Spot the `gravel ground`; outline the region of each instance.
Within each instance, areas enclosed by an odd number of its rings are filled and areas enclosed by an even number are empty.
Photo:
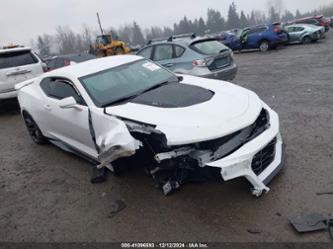
[[[118,177],[110,176],[107,182],[97,185],[90,184],[91,166],[86,162],[51,145],[41,146],[34,145],[27,132],[14,101],[0,104],[0,241],[78,242],[137,241],[180,241],[269,242],[280,241],[291,242],[330,241],[328,234],[323,232],[298,235],[288,223],[288,217],[306,212],[318,212],[324,215],[333,215],[333,195],[316,195],[317,192],[333,191],[333,120],[332,116],[333,96],[332,74],[333,62],[333,32],[317,44],[290,46],[263,54],[257,52],[245,53],[235,55],[239,70],[235,83],[255,91],[266,102],[279,113],[281,121],[281,129],[287,148],[287,157],[285,168],[270,185],[272,191],[260,198],[251,197],[248,183],[242,179],[224,183],[213,182],[187,185],[171,197],[164,197],[158,189],[154,188],[152,179],[148,178],[141,169],[130,169]],[[114,200],[122,200],[127,206],[120,213],[112,214]]]

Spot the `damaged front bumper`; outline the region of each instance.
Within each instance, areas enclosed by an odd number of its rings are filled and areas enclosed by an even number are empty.
[[[226,181],[240,177],[244,177],[253,185],[252,194],[259,197],[261,194],[270,190],[267,185],[272,179],[281,169],[283,167],[284,149],[283,142],[279,130],[279,122],[278,115],[273,111],[267,107],[270,117],[270,127],[264,132],[257,137],[243,145],[243,146],[233,153],[228,156],[216,161],[208,163],[205,166],[220,168],[222,178]]]
[[[283,166],[283,143],[279,129],[279,121],[278,114],[271,109],[264,103],[262,103],[263,108],[254,123],[233,133],[223,137],[211,140],[194,143],[175,146],[168,145],[166,135],[155,127],[151,125],[125,119],[121,119],[126,125],[129,133],[125,136],[100,136],[102,130],[104,135],[109,127],[99,127],[98,123],[95,126],[99,132],[96,137],[96,145],[100,149],[99,160],[101,163],[99,167],[105,166],[118,158],[125,156],[130,156],[138,153],[145,162],[147,172],[149,172],[157,184],[162,188],[165,196],[185,183],[197,180],[209,179],[210,176],[205,173],[212,171],[215,177],[215,172],[226,181],[240,177],[245,177],[252,185],[252,195],[259,196],[270,190],[267,185]],[[115,145],[114,141],[122,141],[124,146],[120,148],[118,142],[115,151],[111,145]],[[116,123],[112,125],[123,131],[126,128]],[[103,141],[108,137],[107,141]]]

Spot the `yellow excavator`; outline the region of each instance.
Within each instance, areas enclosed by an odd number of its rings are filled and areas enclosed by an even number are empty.
[[[125,42],[118,40],[112,38],[112,34],[110,33],[108,34],[104,33],[104,31],[102,27],[99,15],[99,13],[97,13],[97,17],[99,25],[101,31],[101,35],[97,36],[95,43],[91,44],[90,47],[90,53],[95,55],[97,57],[103,57],[117,55],[127,54],[131,52],[130,48],[129,48]]]

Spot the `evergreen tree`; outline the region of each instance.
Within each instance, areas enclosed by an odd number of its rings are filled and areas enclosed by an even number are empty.
[[[132,43],[136,45],[143,45],[145,43],[145,39],[142,33],[142,31],[139,25],[134,21],[133,24],[132,31],[133,29],[132,38]]]
[[[204,19],[201,17],[200,18],[198,21],[198,25],[197,30],[198,35],[204,35],[206,29],[207,29]]]
[[[240,20],[240,26],[241,28],[245,28],[245,27],[249,26],[249,24],[248,20],[243,11],[241,11]]]
[[[240,26],[240,21],[239,16],[237,12],[236,4],[233,1],[232,3],[229,7],[228,14],[228,26],[227,24],[228,29],[239,28]]]
[[[272,22],[276,22],[280,20],[280,16],[279,14],[274,7],[275,6],[271,6],[269,9],[269,21]]]
[[[215,32],[222,31],[224,28],[225,30],[225,21],[220,12],[216,10],[212,9],[208,9],[207,14],[207,21],[206,25],[208,30],[211,32]]]

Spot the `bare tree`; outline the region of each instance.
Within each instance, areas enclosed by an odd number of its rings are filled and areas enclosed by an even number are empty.
[[[56,29],[56,39],[58,43],[59,48],[59,52],[62,54],[66,54],[73,53],[77,52],[79,50],[77,45],[77,37],[73,31],[67,26],[58,26]]]
[[[284,4],[283,0],[268,0],[267,3],[269,18],[271,22],[278,21],[280,20],[280,16],[281,16],[284,9]]]
[[[90,29],[87,25],[83,25],[82,28],[82,33],[81,37],[82,41],[82,46],[84,50],[88,50],[94,39],[96,35],[94,33],[91,28]]]

